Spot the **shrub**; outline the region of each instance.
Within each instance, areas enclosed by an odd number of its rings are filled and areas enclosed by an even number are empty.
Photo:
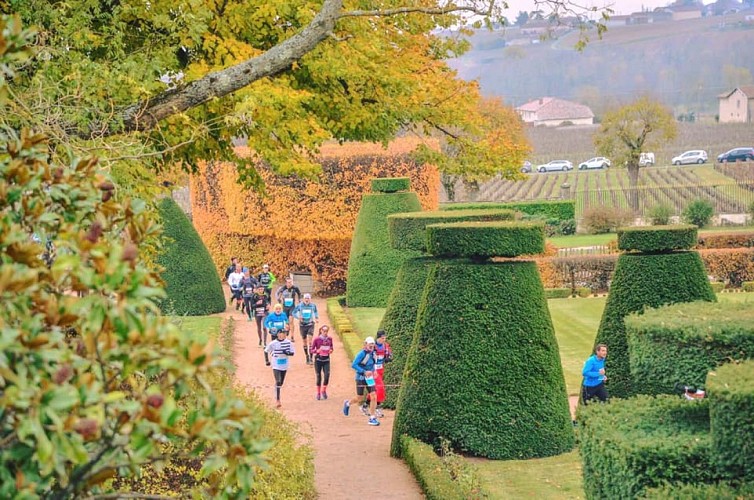
[[[572,235],[576,233],[577,227],[577,223],[575,219],[568,219],[560,222],[559,229],[559,233],[564,236],[568,235]]]
[[[327,312],[331,325],[342,341],[344,348],[349,360],[353,360],[358,352],[362,349],[363,341],[356,332],[350,320],[342,308],[341,301],[343,297],[335,297],[327,299]]]
[[[683,209],[682,217],[685,222],[701,227],[707,226],[710,222],[714,214],[714,207],[711,202],[703,199],[697,199],[690,202],[684,210]]]
[[[710,285],[714,293],[719,293],[723,291],[725,287],[725,283],[715,282],[711,282]]]
[[[651,221],[652,225],[668,225],[673,214],[673,210],[671,206],[666,204],[659,204],[650,208],[648,214]]]
[[[748,292],[754,292],[754,281],[746,281],[742,283],[742,287],[743,291]]]
[[[224,311],[226,306],[221,283],[216,269],[207,250],[198,234],[187,217],[172,198],[163,198],[158,207],[163,227],[163,249],[156,261],[163,269],[161,276],[165,284],[166,298],[159,302],[161,310],[172,314],[194,316],[215,314]]]
[[[540,216],[551,219],[556,219],[560,221],[575,220],[576,215],[575,204],[574,200],[556,201],[509,202],[502,203],[498,202],[451,203],[446,203],[441,206],[441,210],[495,209],[511,209],[529,215]]]
[[[430,253],[436,256],[501,257],[515,257],[521,255],[535,254],[544,252],[545,246],[545,239],[542,225],[533,223],[485,222],[462,222],[458,223],[435,224],[427,226],[427,246]]]
[[[466,259],[440,260],[431,267],[419,309],[416,330],[408,356],[395,417],[392,452],[400,454],[399,437],[405,433],[437,448],[445,438],[453,450],[497,459],[528,458],[556,455],[573,448],[574,441],[566,390],[555,337],[542,285],[533,262],[474,263]]]
[[[743,359],[754,358],[754,311],[749,304],[730,303],[693,302],[646,310],[643,315],[632,314],[626,317],[626,327],[630,357],[630,370],[636,392],[647,394],[672,393],[677,383],[703,387],[708,371],[724,363]]]
[[[410,177],[398,177],[396,178],[376,178],[371,180],[371,190],[375,193],[381,192],[382,193],[392,193],[402,191],[408,191],[410,188]]]
[[[640,497],[647,489],[660,486],[666,483],[709,483],[720,479],[713,462],[709,432],[709,418],[707,401],[690,403],[676,396],[640,396],[625,400],[614,400],[609,404],[593,404],[581,408],[579,414],[579,449],[582,462],[585,497],[591,499]]]
[[[745,281],[754,280],[754,249],[750,248],[734,248],[732,249],[704,250],[700,251],[703,260],[708,274],[713,279],[724,283],[731,287],[739,287]]]
[[[664,254],[623,254],[618,259],[612,283],[595,342],[608,344],[609,352],[605,366],[609,379],[609,389],[611,396],[627,397],[635,393],[631,383],[628,344],[625,328],[624,317],[629,314],[642,311],[648,307],[658,307],[662,305],[700,300],[714,302],[716,297],[709,284],[700,256],[695,252],[677,252]]]
[[[577,287],[575,291],[576,294],[580,297],[584,298],[588,297],[592,294],[592,290],[590,288],[586,287]]]
[[[590,234],[601,234],[613,232],[619,227],[628,225],[635,219],[631,211],[616,207],[598,206],[600,207],[591,207],[584,210],[582,218],[582,222],[586,230]]]
[[[701,234],[698,236],[697,249],[743,248],[747,248],[754,247],[754,233],[723,233],[713,232],[715,233]]]
[[[723,483],[717,483],[715,484],[692,484],[666,485],[656,488],[648,489],[641,498],[647,500],[740,500],[754,498],[754,484],[742,485],[734,485]]]
[[[572,290],[569,288],[550,288],[545,290],[545,299],[567,298],[572,295]]]
[[[618,248],[625,251],[656,252],[665,252],[675,250],[685,250],[695,247],[697,240],[697,227],[690,225],[674,225],[672,226],[632,227],[618,229]]]
[[[347,302],[350,307],[385,307],[399,268],[404,260],[412,257],[419,256],[418,252],[407,250],[400,251],[392,248],[389,243],[387,216],[394,213],[419,211],[421,207],[418,197],[412,192],[386,193],[364,195],[354,231],[348,266],[348,281],[346,293]]]
[[[710,373],[707,379],[707,389],[710,401],[710,422],[712,438],[712,447],[718,468],[721,472],[734,479],[754,483],[754,361],[746,361],[740,364],[727,364]]]

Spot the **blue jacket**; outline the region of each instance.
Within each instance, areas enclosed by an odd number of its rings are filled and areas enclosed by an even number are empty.
[[[352,367],[356,372],[356,380],[365,380],[364,372],[368,371],[373,371],[375,363],[375,352],[362,349],[353,360]]]
[[[319,319],[318,314],[317,306],[311,301],[308,305],[301,301],[292,311],[292,315],[303,323],[306,324],[310,324]]]
[[[273,311],[265,318],[264,323],[264,327],[268,329],[275,329],[279,330],[284,328],[288,323],[288,318],[286,314],[282,312],[278,314]]]
[[[599,359],[595,353],[585,362],[582,372],[584,379],[584,386],[589,387],[596,387],[604,381],[604,376],[599,373],[599,369],[604,369],[605,363],[605,359]]]

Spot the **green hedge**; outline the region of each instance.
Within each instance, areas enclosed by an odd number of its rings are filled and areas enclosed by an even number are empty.
[[[544,252],[544,245],[545,239],[543,225],[535,223],[511,222],[461,222],[457,223],[437,224],[427,226],[427,246],[429,253],[438,256],[484,258],[497,256],[502,257],[513,257]]]
[[[431,258],[420,258],[406,260],[399,271],[384,314],[380,326],[387,334],[393,353],[393,362],[385,364],[384,373],[385,384],[399,386],[402,381],[405,364],[413,338],[419,306],[429,270],[435,260]],[[387,408],[395,408],[398,397],[399,390],[388,390],[383,405]]]
[[[161,276],[165,283],[166,298],[159,303],[160,308],[164,313],[193,316],[215,314],[224,311],[226,307],[222,286],[215,266],[207,249],[189,219],[172,198],[165,198],[157,205],[164,231],[162,236],[163,248],[156,261],[163,269]]]
[[[592,499],[630,499],[642,495],[646,489],[660,486],[666,483],[710,483],[720,479],[712,458],[707,401],[689,402],[677,396],[639,396],[625,400],[614,400],[607,404],[591,404],[579,410],[579,446],[586,497]]]
[[[716,483],[718,484],[668,485],[657,488],[649,489],[642,498],[646,500],[741,500],[754,498],[754,484],[739,485],[732,485],[724,483]]]
[[[697,252],[677,252],[658,254],[623,254],[618,259],[610,290],[597,335],[595,343],[605,343],[608,347],[608,354],[605,367],[609,381],[608,389],[611,396],[626,397],[636,394],[631,382],[628,345],[624,319],[627,314],[643,311],[646,307],[658,307],[662,305],[703,300],[712,302],[716,301],[716,297],[709,284],[703,262]]]
[[[339,297],[327,299],[326,305],[328,317],[331,322],[331,326],[339,336],[349,360],[353,360],[355,356],[363,347],[363,341],[357,333],[346,313],[342,308],[340,303],[342,299]]]
[[[706,387],[710,401],[710,419],[713,449],[719,470],[734,479],[754,482],[754,361],[746,361],[740,364],[726,364],[708,375]]]
[[[419,252],[393,249],[389,244],[387,218],[390,214],[402,212],[412,212],[421,210],[421,205],[416,194],[412,192],[386,194],[367,194],[363,196],[361,208],[358,215],[350,250],[346,295],[348,305],[352,307],[385,307],[399,268],[404,260],[420,255]]]
[[[572,288],[545,288],[545,298],[548,299],[566,298],[571,297],[572,293]]]
[[[742,287],[743,291],[748,292],[754,292],[754,281],[745,281],[742,283]]]
[[[618,249],[628,251],[653,252],[663,252],[677,250],[687,250],[696,247],[698,227],[691,225],[667,225],[663,226],[639,227],[622,227],[617,229],[618,243]]]
[[[692,302],[647,310],[643,315],[628,315],[625,320],[630,356],[630,367],[632,379],[637,392],[647,394],[673,393],[676,383],[698,386],[703,386],[709,370],[729,361],[754,358],[754,308],[745,303]]]
[[[556,340],[541,281],[534,262],[475,263],[464,259],[439,261],[431,267],[418,312],[416,332],[409,352],[395,416],[392,453],[400,453],[399,442],[401,435],[406,434],[437,447],[445,438],[453,450],[496,459],[521,459],[557,455],[573,448],[574,437],[564,379]]]
[[[426,226],[432,224],[469,221],[510,221],[515,219],[516,211],[501,209],[491,209],[493,210],[433,211],[426,211],[395,214],[388,216],[388,223],[389,237],[392,247],[398,249],[407,249],[426,252],[427,239],[426,234]]]
[[[440,206],[441,210],[456,210],[501,208],[514,210],[529,215],[540,215],[550,219],[557,219],[561,221],[576,219],[575,201],[571,200],[559,201],[508,202],[510,203],[488,202],[462,203],[447,203]]]
[[[398,178],[376,178],[371,180],[371,191],[374,193],[391,193],[410,190],[410,177],[400,177]]]
[[[725,283],[715,282],[711,282],[710,285],[714,293],[719,293],[723,291],[725,287]]]

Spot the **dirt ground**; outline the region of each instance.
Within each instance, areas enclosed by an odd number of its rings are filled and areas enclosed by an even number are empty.
[[[424,497],[416,481],[404,462],[390,457],[389,452],[394,412],[386,411],[379,427],[367,426],[367,419],[355,407],[348,418],[342,414],[343,400],[355,395],[354,374],[339,338],[333,331],[334,341],[330,384],[328,388],[328,400],[317,401],[313,366],[306,365],[300,335],[295,334],[295,353],[282,392],[282,411],[287,418],[299,424],[301,429],[313,437],[315,477],[316,488],[320,499],[354,499],[373,496],[385,499],[420,499]],[[242,385],[251,386],[273,406],[275,390],[272,370],[264,364],[263,349],[259,347],[255,322],[248,322],[242,314],[230,307],[224,315],[236,319],[235,341],[236,349],[237,379]],[[329,324],[324,301],[315,300],[320,316],[319,325]]]

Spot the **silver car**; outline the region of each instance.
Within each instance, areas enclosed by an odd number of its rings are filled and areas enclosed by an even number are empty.
[[[548,163],[537,166],[537,172],[541,173],[553,171],[566,171],[573,170],[573,165],[570,161],[564,160],[553,160]]]
[[[608,158],[604,157],[596,157],[588,160],[580,164],[579,167],[580,170],[595,169],[602,169],[611,167],[611,162]]]
[[[671,159],[671,163],[674,165],[693,164],[701,164],[706,163],[708,159],[707,152],[703,150],[691,150],[683,153]]]

